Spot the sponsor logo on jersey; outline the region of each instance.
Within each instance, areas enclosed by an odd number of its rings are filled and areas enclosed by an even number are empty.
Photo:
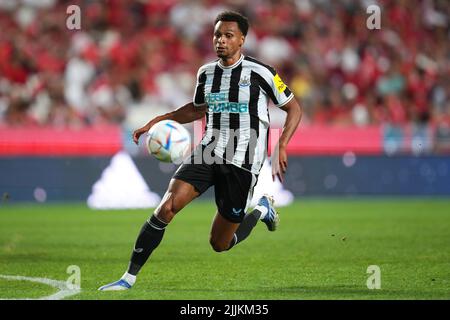
[[[228,99],[227,94],[222,92],[217,93],[209,93],[205,95],[205,100],[208,105],[208,111],[217,113],[221,112],[236,113],[248,113],[249,108],[248,103],[229,102]]]
[[[211,112],[218,112],[239,113],[248,113],[248,104],[246,103],[226,102],[222,102],[220,103],[215,103],[210,105],[209,103],[208,107],[208,111]]]

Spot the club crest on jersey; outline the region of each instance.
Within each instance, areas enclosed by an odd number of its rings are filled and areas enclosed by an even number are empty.
[[[250,78],[249,76],[243,76],[245,77],[241,78],[238,84],[241,87],[245,87],[250,86],[251,83]]]

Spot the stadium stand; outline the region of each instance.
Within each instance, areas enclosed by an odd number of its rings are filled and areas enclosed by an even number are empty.
[[[24,0],[18,1],[0,0],[0,125],[5,128],[18,127],[27,129],[41,127],[78,129],[96,126],[115,125],[131,130],[152,116],[178,107],[191,99],[197,68],[206,61],[214,59],[211,42],[212,22],[217,13],[225,8],[239,10],[250,18],[251,26],[246,45],[246,53],[273,64],[304,106],[303,126],[381,128],[385,152],[410,151],[420,142],[422,152],[448,152],[450,141],[449,21],[450,5],[446,0],[418,1],[342,1],[320,0],[272,1],[268,0],[190,1],[161,0],[157,1],[88,1]],[[369,3],[377,3],[382,9],[381,30],[366,29],[366,8]],[[79,4],[82,14],[82,30],[68,30],[65,23],[67,5]],[[275,116],[275,125],[280,124]]]

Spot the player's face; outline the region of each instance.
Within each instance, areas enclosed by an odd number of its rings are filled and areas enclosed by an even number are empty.
[[[239,54],[245,38],[239,28],[237,22],[219,21],[215,26],[214,31],[213,44],[218,57],[224,59],[234,57],[238,52]]]

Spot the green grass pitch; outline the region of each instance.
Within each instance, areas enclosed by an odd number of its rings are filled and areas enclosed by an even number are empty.
[[[70,276],[66,272],[67,266],[76,265],[81,269],[81,293],[66,299],[319,299],[450,299],[450,200],[411,199],[353,200],[308,199],[296,202],[289,207],[279,209],[281,220],[279,229],[275,232],[268,232],[264,224],[259,223],[249,238],[228,252],[216,253],[209,247],[209,232],[215,209],[213,201],[196,201],[182,211],[167,229],[163,241],[142,270],[133,289],[126,292],[98,292],[97,287],[120,278],[126,268],[135,239],[150,210],[110,211],[92,211],[82,204],[58,205],[15,205],[1,204],[0,209],[0,274],[65,280]],[[0,279],[0,299],[21,298],[37,298],[55,293],[57,289],[38,283]],[[369,290],[366,283],[369,276],[367,269],[369,265],[378,265],[381,271],[381,289]]]

